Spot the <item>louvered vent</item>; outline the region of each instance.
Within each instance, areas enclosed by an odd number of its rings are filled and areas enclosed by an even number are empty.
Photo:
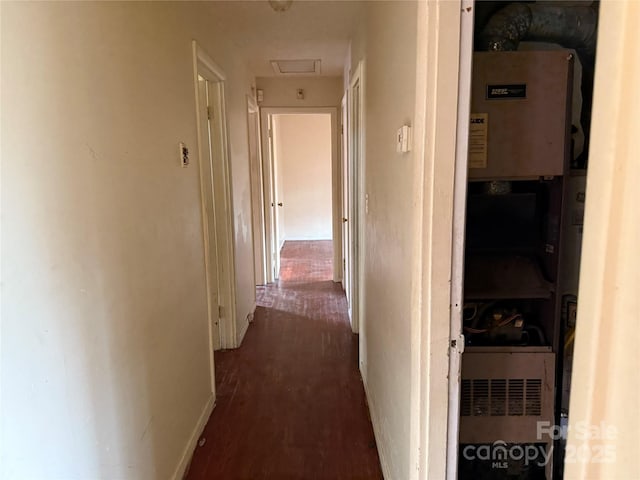
[[[490,401],[489,390],[489,380],[483,379],[475,379],[472,383],[472,391],[473,395],[472,402],[473,407],[472,410],[472,415],[477,416],[485,416],[489,415],[489,405]]]
[[[541,415],[542,405],[541,401],[542,393],[542,383],[540,379],[528,379],[526,385],[526,394],[525,415],[530,416],[537,416]]]
[[[506,416],[506,407],[507,395],[506,380],[502,379],[492,379],[491,382],[491,407],[490,412],[492,416]]]
[[[460,414],[463,416],[470,416],[471,414],[472,397],[471,380],[462,379],[461,384],[461,399]]]
[[[524,379],[508,379],[509,391],[509,405],[508,412],[509,416],[522,416],[524,413]]]
[[[461,399],[460,412],[461,416],[540,416],[542,409],[542,381],[538,379],[466,379],[461,381]]]

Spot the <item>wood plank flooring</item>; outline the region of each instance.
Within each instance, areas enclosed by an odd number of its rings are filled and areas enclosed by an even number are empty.
[[[216,352],[217,404],[203,434],[206,444],[196,448],[187,479],[192,480],[218,479],[277,480],[382,480],[378,456],[362,383],[358,368],[358,344],[348,322],[345,297],[340,285],[332,282],[332,253],[330,241],[286,242],[282,252],[280,283],[258,288],[258,308],[241,347],[237,350]]]

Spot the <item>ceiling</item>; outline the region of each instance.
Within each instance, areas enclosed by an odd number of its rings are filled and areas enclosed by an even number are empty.
[[[321,76],[341,76],[350,39],[358,21],[363,21],[364,1],[316,1],[294,0],[289,10],[282,12],[277,12],[272,9],[267,0],[254,1],[217,1],[209,3],[214,27],[224,31],[242,53],[254,75],[259,77],[276,75],[271,65],[272,60],[321,59]]]

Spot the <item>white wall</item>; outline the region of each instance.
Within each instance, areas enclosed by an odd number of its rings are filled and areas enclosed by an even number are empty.
[[[416,221],[415,180],[419,172],[417,160],[412,153],[396,154],[395,136],[397,129],[406,124],[412,125],[415,108],[416,30],[417,2],[369,2],[367,8],[365,46],[361,37],[352,39],[352,72],[364,55],[366,59],[364,83],[366,139],[365,187],[369,208],[365,217],[364,288],[365,315],[362,322],[361,341],[367,356],[362,371],[366,386],[385,477],[391,479],[409,479],[411,372],[412,344],[411,340],[412,292]]]
[[[241,62],[232,59],[208,22],[211,5],[195,3],[2,3],[2,268],[0,477],[8,479],[171,478],[199,419],[210,399],[207,317],[197,155],[191,40],[195,38],[227,73],[238,284],[238,316],[242,320],[253,305],[250,197],[248,175],[245,95],[250,91],[251,79]],[[181,140],[191,148],[193,163],[187,170],[178,167],[177,144]]]
[[[640,45],[638,41],[640,29],[640,3],[629,0],[602,3],[599,20],[598,55],[596,66],[589,167],[587,180],[583,251],[580,278],[569,422],[568,452],[582,452],[566,463],[565,478],[570,480],[589,479],[640,479],[638,432],[640,428],[640,379],[637,368],[640,363],[640,331],[638,327],[640,264],[637,246],[640,241],[640,226],[638,208],[640,193],[637,184],[637,173],[640,168],[640,147],[637,140],[640,133],[640,97],[637,88],[640,78]],[[582,434],[585,425],[589,427],[590,436]]]
[[[343,93],[342,77],[299,77],[293,78],[271,77],[257,77],[256,82],[256,87],[264,91],[264,98],[259,107],[324,107],[328,106],[335,107],[340,106]],[[297,91],[300,87],[304,90],[305,98],[301,100],[297,99]]]
[[[331,159],[331,118],[329,114],[282,114],[274,116],[276,125],[275,143],[279,174],[282,181],[282,195],[280,199],[284,205],[282,209],[284,240],[316,240],[332,238],[332,182]]]

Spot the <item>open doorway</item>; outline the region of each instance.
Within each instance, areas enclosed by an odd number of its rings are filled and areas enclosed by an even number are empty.
[[[337,113],[335,108],[302,109],[290,108],[268,108],[262,110],[264,190],[265,200],[266,250],[267,282],[282,280],[281,255],[284,249],[289,247],[293,250],[321,253],[327,266],[322,268],[329,280],[340,281],[341,271],[336,268],[342,255],[340,223],[341,211],[339,191],[339,165],[337,159]]]
[[[276,204],[276,234],[278,255],[286,248],[290,250],[307,251],[310,256],[314,252],[322,252],[323,262],[328,263],[327,267],[322,269],[328,276],[329,280],[333,278],[332,211],[331,124],[330,114],[277,114],[272,117],[274,176]],[[292,272],[283,271],[282,264],[278,278],[285,282],[291,280]]]
[[[225,74],[200,46],[194,41],[192,45],[198,135],[198,152],[202,209],[203,241],[204,246],[209,328],[211,387],[215,396],[214,351],[222,349],[235,347],[236,340],[235,275],[233,239],[233,220],[231,216],[230,175],[225,104]]]

